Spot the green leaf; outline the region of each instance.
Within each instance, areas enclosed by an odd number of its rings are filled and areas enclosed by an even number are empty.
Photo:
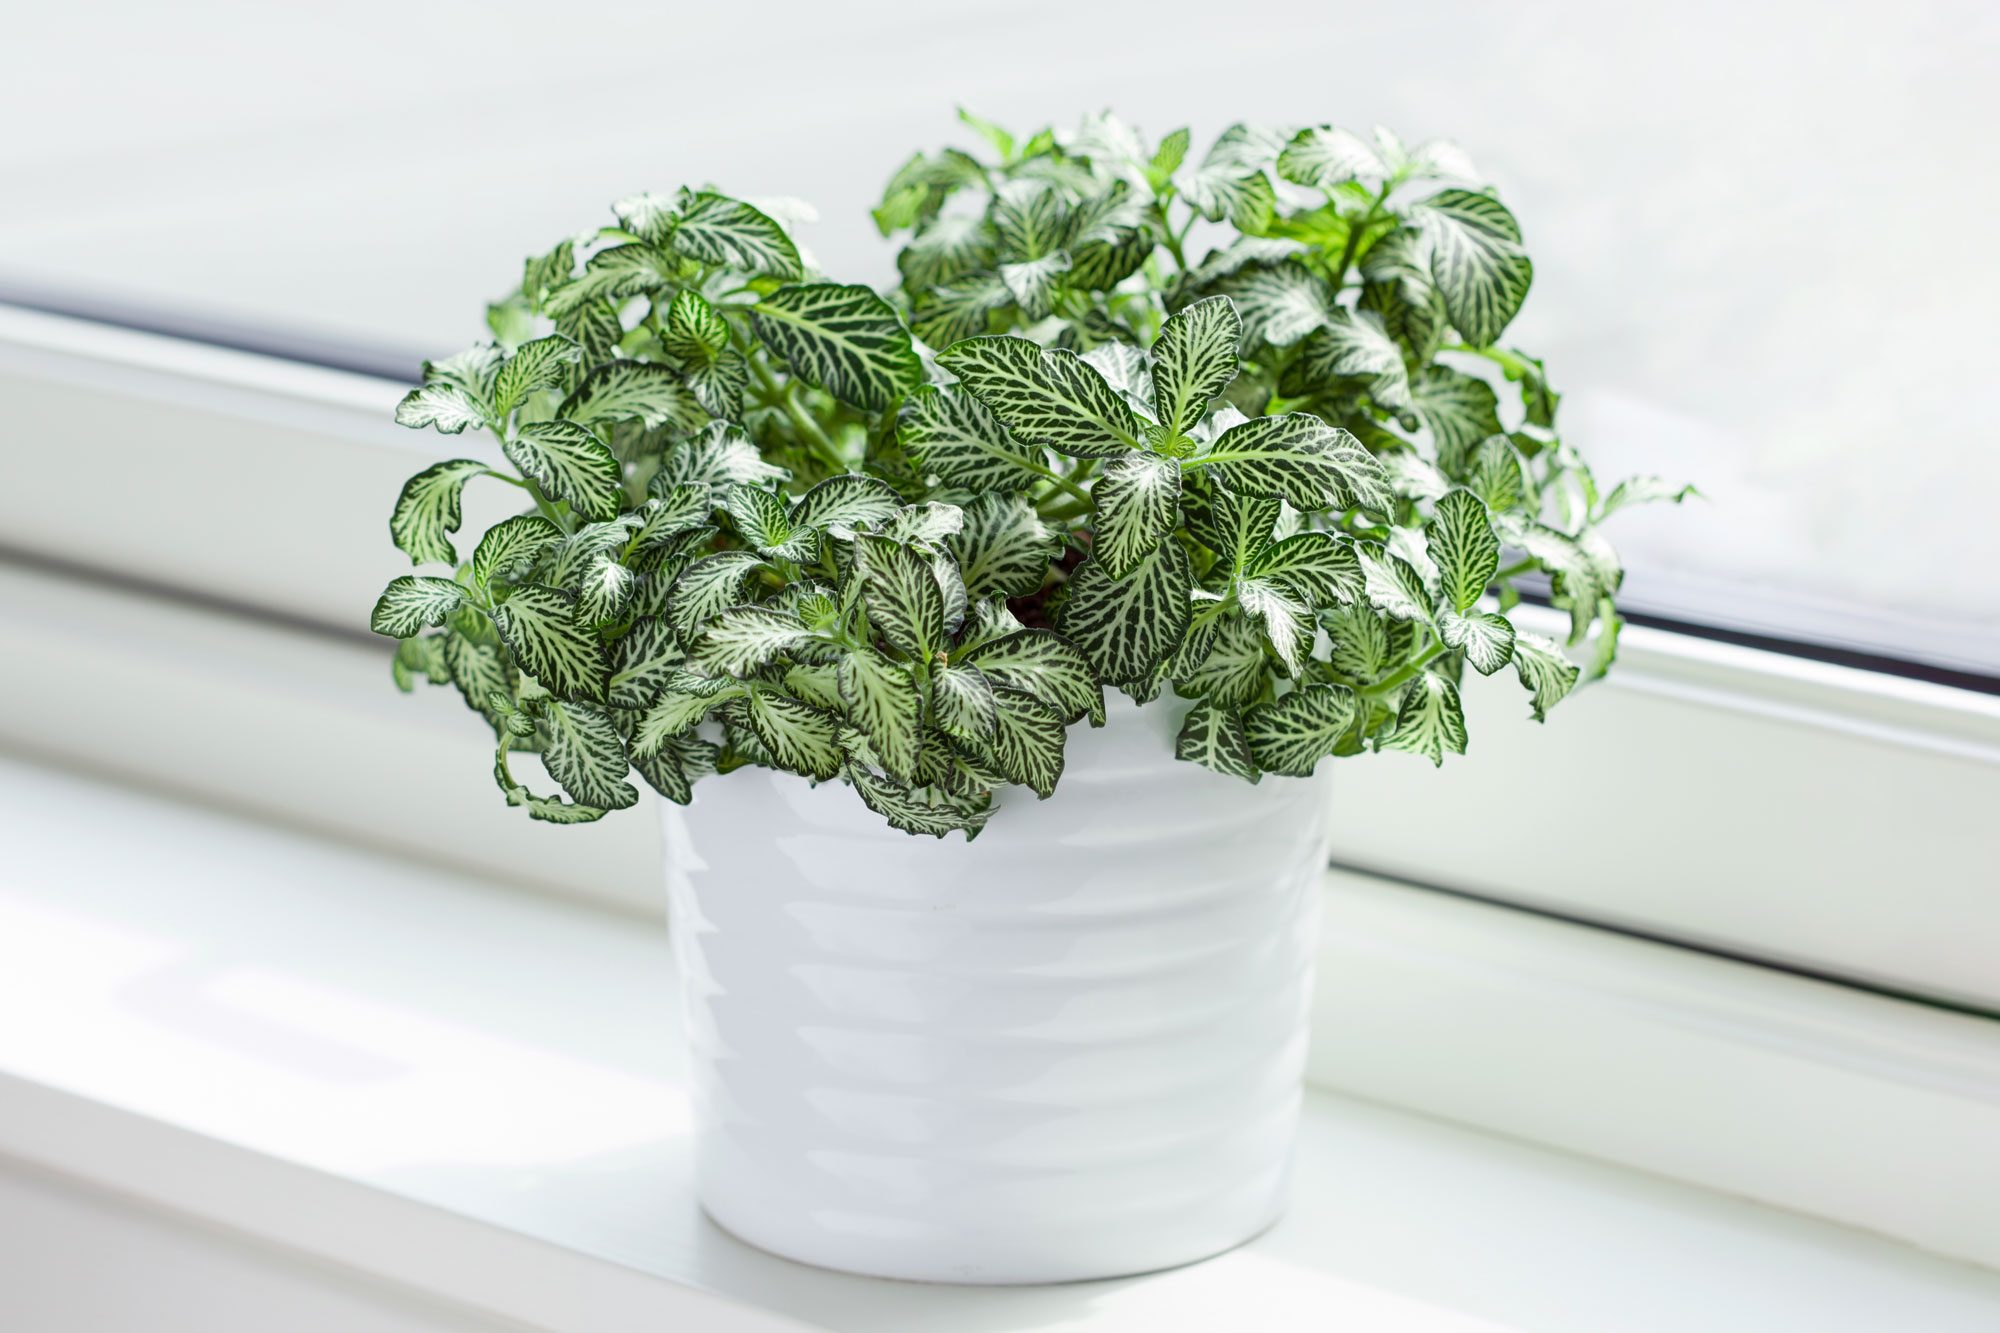
[[[699,674],[743,678],[767,665],[780,656],[817,643],[818,639],[800,623],[796,616],[761,606],[736,606],[723,609],[708,624],[689,654],[689,666]]]
[[[482,536],[472,557],[472,574],[481,585],[489,585],[497,578],[510,582],[518,581],[551,546],[562,540],[561,530],[540,515],[518,515],[495,525]]]
[[[1465,754],[1467,735],[1458,690],[1448,681],[1428,671],[1419,674],[1406,687],[1392,731],[1378,743],[1378,749],[1408,752],[1428,757],[1436,765],[1441,766],[1445,752]]]
[[[1442,592],[1453,610],[1463,613],[1476,603],[1499,568],[1500,546],[1483,502],[1466,490],[1455,490],[1437,502],[1436,510],[1426,529],[1429,553],[1436,564],[1442,581]]]
[[[1182,181],[1181,190],[1188,203],[1211,222],[1227,217],[1239,231],[1255,235],[1269,227],[1275,195],[1264,169],[1272,166],[1285,144],[1285,137],[1264,127],[1237,124],[1224,131],[1202,160],[1201,166]]]
[[[1441,345],[1450,319],[1430,274],[1428,245],[1420,229],[1403,226],[1374,241],[1360,261],[1364,282],[1358,306],[1377,315],[1390,335],[1406,345],[1415,363],[1428,363]]]
[[[744,697],[747,692],[744,686],[728,679],[702,677],[686,672],[671,672],[665,677],[660,695],[641,715],[633,728],[631,753],[635,761],[642,761],[659,753],[668,741],[685,736],[714,710],[727,702]]]
[[[564,239],[544,255],[529,258],[525,261],[521,293],[533,309],[541,310],[549,292],[570,280],[574,270],[574,242]]]
[[[934,552],[949,537],[961,531],[963,526],[963,511],[957,506],[934,501],[927,501],[920,504],[903,506],[882,525],[879,534],[895,542],[921,545]]]
[[[686,368],[712,365],[729,349],[731,340],[727,323],[708,301],[690,288],[676,293],[669,307],[660,345]]]
[[[1496,341],[1522,305],[1533,277],[1533,266],[1522,246],[1518,224],[1505,206],[1492,196],[1459,189],[1446,189],[1427,198],[1412,211],[1430,244],[1432,274],[1454,327],[1474,346],[1487,346]]]
[[[742,201],[713,193],[682,192],[667,244],[677,252],[707,264],[719,265],[742,272],[793,280],[804,272],[797,248],[782,226],[758,209]]]
[[[1029,787],[1044,799],[1051,795],[1063,771],[1065,727],[1061,716],[1029,693],[1005,687],[993,690],[996,707],[994,735],[979,753],[1009,781]]]
[[[629,807],[637,802],[638,791],[624,780],[630,768],[619,731],[608,715],[594,706],[550,701],[542,712],[545,737],[542,753],[548,772],[577,804],[610,810]]]
[[[1188,466],[1205,468],[1232,489],[1254,495],[1282,498],[1303,512],[1359,506],[1383,511],[1392,500],[1382,468],[1355,437],[1308,414],[1295,413],[1253,419],[1224,431],[1208,450],[1190,461]]]
[[[943,643],[945,612],[942,592],[928,562],[895,540],[863,533],[854,541],[855,571],[872,628],[898,650],[914,660],[927,661]]]
[[[1014,436],[1028,444],[1046,446],[1075,457],[1112,457],[1142,446],[1142,427],[1129,406],[1098,371],[1065,349],[1044,350],[1026,339],[1004,336],[966,338],[938,354],[937,363],[959,378],[965,389],[985,405]]]
[[[1243,323],[1228,297],[1211,297],[1191,304],[1167,319],[1152,349],[1154,360],[1154,400],[1160,424],[1179,435],[1187,436],[1207,413],[1209,403],[1235,379],[1238,367],[1238,350],[1243,334]]]
[[[493,613],[494,624],[523,669],[559,698],[604,702],[610,666],[598,637],[576,621],[572,596],[558,589],[532,584],[519,587]]]
[[[1115,580],[1127,576],[1177,528],[1180,515],[1181,468],[1175,460],[1132,451],[1107,461],[1091,490],[1095,505],[1092,552]]]
[[[496,417],[503,418],[524,402],[531,393],[562,388],[569,376],[570,368],[581,361],[584,349],[567,337],[556,335],[527,342],[518,347],[499,370],[494,387],[492,404]]]
[[[523,425],[515,438],[502,444],[509,461],[551,498],[567,501],[578,514],[594,521],[616,516],[624,496],[622,468],[608,447],[590,430],[572,421],[554,420]]]
[[[1097,557],[1090,558],[1073,571],[1055,625],[1082,653],[1105,682],[1126,687],[1147,682],[1179,644],[1191,619],[1189,596],[1193,583],[1186,556],[1177,540],[1164,542],[1123,580],[1114,578]]]
[[[988,678],[977,667],[955,664],[939,670],[933,677],[933,707],[938,727],[954,738],[981,744],[992,739],[997,725],[997,706],[994,689]]]
[[[598,422],[634,420],[652,429],[669,424],[681,432],[692,433],[708,423],[708,414],[679,374],[663,364],[618,359],[593,367],[559,408],[560,417],[588,427]]]
[[[1333,754],[1359,712],[1359,701],[1351,690],[1334,685],[1302,685],[1279,699],[1252,707],[1245,717],[1245,730],[1251,753],[1258,765],[1269,772],[1296,777],[1309,777],[1320,760]]]
[[[636,621],[611,645],[613,668],[608,687],[608,700],[613,707],[630,711],[643,710],[655,703],[671,678],[684,670],[685,656],[671,628],[656,618],[646,617]]]
[[[725,551],[693,561],[676,579],[666,602],[665,618],[684,643],[690,642],[705,624],[724,609],[741,603],[744,598],[744,587],[754,572],[765,566],[762,558],[748,551]]]
[[[828,780],[840,772],[845,761],[838,741],[839,723],[835,716],[789,697],[758,690],[751,693],[746,706],[747,721],[752,732],[779,767],[819,780]]]
[[[987,332],[992,312],[1012,305],[1012,294],[996,273],[975,273],[926,291],[914,304],[912,318],[915,333],[932,347],[944,347]]]
[[[719,421],[711,422],[699,435],[674,443],[665,454],[660,469],[649,483],[649,492],[659,497],[680,486],[700,487],[711,494],[735,484],[768,485],[788,479],[789,472],[764,460],[755,444],[735,424]]]
[[[398,404],[395,415],[396,424],[412,428],[432,427],[445,434],[458,434],[470,426],[484,426],[488,420],[488,412],[484,405],[461,388],[446,384],[432,384],[411,391]]]
[[[651,244],[634,243],[612,247],[592,255],[582,274],[550,292],[544,304],[545,313],[561,322],[594,302],[618,302],[634,296],[656,294],[676,284],[683,276],[682,265],[674,256]]]
[[[981,135],[1003,160],[1011,159],[1014,154],[1014,137],[999,126],[983,119],[961,106],[957,110],[958,119]]]
[[[635,758],[633,764],[642,777],[663,797],[677,804],[685,805],[691,803],[693,783],[716,770],[717,746],[694,737],[675,737],[663,741],[656,751],[643,758]]]
[[[1239,581],[1236,590],[1239,603],[1253,621],[1261,624],[1266,638],[1284,666],[1288,675],[1297,676],[1312,648],[1317,627],[1310,605],[1296,597],[1288,588],[1270,580],[1250,578]]]
[[[462,521],[462,491],[468,478],[488,472],[487,464],[468,459],[454,459],[437,464],[410,478],[404,485],[390,518],[390,531],[395,545],[410,556],[413,564],[434,563],[455,564],[458,556],[447,535],[458,530]]]
[[[660,494],[647,500],[634,514],[640,521],[629,540],[634,551],[642,551],[664,545],[689,530],[706,524],[712,511],[711,496],[707,487],[682,483],[669,486]]]
[[[1050,565],[1062,548],[1061,534],[1043,522],[1034,506],[1020,495],[988,492],[964,508],[961,532],[947,539],[970,597],[1027,597],[1039,591],[1047,579]]]
[[[983,218],[959,215],[937,218],[919,230],[899,254],[897,262],[906,287],[913,292],[926,290],[973,272],[987,269],[994,261],[997,235]]]
[[[622,229],[650,243],[662,244],[671,233],[676,201],[672,196],[647,192],[627,197],[613,203],[612,210]]]
[[[789,518],[792,525],[829,530],[842,537],[858,526],[884,524],[902,508],[903,501],[895,489],[877,478],[856,474],[842,474],[827,478],[810,489],[791,509]]]
[[[371,628],[376,633],[401,639],[411,637],[424,628],[441,626],[463,601],[464,589],[452,579],[424,576],[401,576],[391,581],[375,605],[371,617]]]
[[[493,696],[497,694],[511,701],[514,675],[497,642],[480,642],[455,632],[443,638],[443,659],[448,676],[468,706],[499,725],[511,725],[521,732],[532,733],[532,725],[525,718],[507,719],[494,707]]]
[[[1527,493],[1527,483],[1520,455],[1506,435],[1495,434],[1483,440],[1471,457],[1466,482],[1467,488],[1497,514],[1522,506]]]
[[[511,779],[505,767],[505,748],[496,754],[494,775],[510,806],[523,809],[535,820],[561,825],[569,825],[593,822],[603,817],[607,812],[604,808],[572,804],[558,798],[540,797]]]
[[[1456,474],[1466,450],[1501,430],[1496,394],[1487,381],[1437,365],[1427,366],[1412,383],[1412,400],[1418,416],[1430,430],[1437,449],[1440,464],[1447,472]]]
[[[1333,293],[1326,281],[1296,262],[1289,260],[1277,263],[1246,266],[1215,282],[1214,290],[1231,298],[1241,319],[1245,344],[1269,343],[1274,346],[1290,346],[1325,324],[1334,307]]]
[[[1516,636],[1513,625],[1502,615],[1491,613],[1464,615],[1448,610],[1440,616],[1438,624],[1441,638],[1447,646],[1464,652],[1466,660],[1482,675],[1491,675],[1512,660]]]
[[[1280,583],[1313,605],[1354,602],[1364,595],[1365,581],[1360,562],[1351,545],[1326,532],[1308,531],[1291,535],[1263,549],[1248,563],[1247,572],[1256,577]]]
[[[1432,597],[1418,571],[1404,559],[1390,554],[1383,548],[1363,544],[1355,548],[1363,570],[1365,593],[1371,605],[1381,612],[1398,620],[1425,621],[1429,619]]]
[[[907,782],[915,779],[918,757],[922,702],[910,666],[892,662],[869,649],[844,653],[838,665],[838,690],[848,716],[868,739],[881,766],[892,775]]]
[[[1020,443],[981,401],[960,387],[926,385],[905,401],[898,427],[899,439],[921,469],[935,476],[941,485],[975,492],[1022,489],[1037,479],[1041,450]]]
[[[1521,684],[1531,692],[1531,714],[1537,722],[1545,721],[1547,712],[1568,695],[1581,677],[1579,668],[1566,657],[1555,642],[1541,635],[1521,633],[1515,637],[1512,660]]]
[[[922,382],[922,368],[907,331],[892,308],[867,287],[824,283],[782,287],[754,307],[752,316],[759,338],[785,359],[799,377],[862,410],[881,411]]]
[[[1175,753],[1177,758],[1196,763],[1215,772],[1257,783],[1263,774],[1251,752],[1242,716],[1237,710],[1209,700],[1202,700],[1185,717],[1176,740]]]
[[[1051,313],[1065,276],[1070,271],[1071,259],[1067,253],[1059,251],[1033,260],[999,264],[997,273],[1026,320],[1035,321],[1045,318]]]
[[[1410,387],[1402,351],[1386,331],[1379,317],[1369,311],[1353,312],[1344,309],[1333,311],[1323,326],[1311,334],[1302,347],[1296,372],[1313,386],[1323,386],[1336,376],[1368,377],[1371,382],[1370,396],[1381,406],[1395,413],[1411,408]]]
[[[780,497],[770,491],[754,486],[735,486],[725,495],[724,506],[732,524],[744,541],[768,559],[808,562],[818,557],[818,533],[810,527],[795,528]]]
[[[956,796],[931,788],[913,789],[892,779],[873,774],[857,765],[848,765],[846,776],[868,807],[883,816],[893,828],[915,835],[928,835],[941,838],[951,831],[963,831],[968,841],[975,837],[991,816],[990,797],[983,793],[976,797]]]
[[[1298,131],[1277,157],[1276,169],[1283,178],[1297,184],[1325,189],[1353,180],[1378,180],[1387,176],[1388,170],[1367,142],[1351,132],[1329,126],[1317,126]]]
[[[1691,496],[1700,496],[1700,492],[1691,484],[1674,485],[1657,476],[1640,476],[1626,479],[1618,483],[1600,504],[1595,520],[1600,522],[1627,505],[1661,502],[1681,503]]]
[[[1391,653],[1387,629],[1382,619],[1364,606],[1352,606],[1324,619],[1323,623],[1332,641],[1329,661],[1335,670],[1350,678],[1364,683],[1373,681],[1382,675]]]
[[[1213,622],[1215,629],[1211,647],[1194,667],[1174,679],[1177,692],[1185,696],[1205,698],[1222,707],[1236,709],[1254,702],[1263,692],[1271,668],[1260,628],[1241,615],[1232,615]]]
[[[1184,503],[1189,534],[1218,555],[1231,571],[1242,571],[1253,555],[1265,548],[1282,512],[1282,502],[1275,498],[1256,497],[1202,482],[1187,488]]]
[[[1001,259],[1015,262],[1032,261],[1059,251],[1065,236],[1065,210],[1056,190],[1044,181],[1016,180],[1003,184],[993,198],[990,216],[998,241],[998,252]]]
[[[578,585],[577,619],[588,625],[602,625],[618,620],[631,600],[636,588],[638,576],[609,553],[594,558],[587,566]]]
[[[1102,689],[1096,672],[1083,652],[1060,635],[1041,629],[1018,629],[961,652],[955,665],[976,666],[993,687],[1022,691],[1048,704],[1066,724],[1089,714],[1098,723],[1103,717]]]

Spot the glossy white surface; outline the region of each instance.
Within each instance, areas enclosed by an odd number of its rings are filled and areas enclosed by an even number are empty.
[[[1147,1271],[1206,1257],[1258,1234],[1282,1211],[1305,1060],[1319,885],[1325,862],[1326,777],[1248,785],[1173,759],[1172,737],[1187,706],[1169,698],[1142,710],[1115,696],[1106,728],[1072,730],[1056,799],[1013,788],[976,842],[909,836],[889,828],[848,788],[750,768],[702,783],[689,810],[665,806],[669,899],[687,989],[701,1202],[736,1235],[795,1259],[844,1270],[931,1281],[1018,1283],[1072,1280]]]
[[[1219,1330],[1479,1333],[1987,1333],[2000,1323],[2000,1275],[1801,1216],[1319,1090],[1306,1096],[1291,1209],[1258,1240],[1213,1260],[1155,1276],[1045,1287],[966,1288],[860,1278],[790,1263],[733,1240],[695,1206],[674,968],[665,930],[568,902],[495,890],[491,882],[0,759],[0,1175],[37,1169],[178,1225],[251,1237],[274,1264],[301,1258],[338,1282],[387,1282],[520,1327],[595,1333],[796,1333],[801,1326],[844,1333],[1215,1333]],[[162,1309],[227,1310],[205,1274],[186,1262],[90,1270],[97,1303],[71,1301],[63,1333],[123,1333],[162,1326]],[[0,1328],[36,1330],[31,1314],[82,1243],[115,1264],[108,1237],[80,1238],[40,1208],[0,1211]],[[1574,1077],[1618,1082],[1613,1059],[1549,1064],[1524,1046],[1511,1094],[1570,1097]],[[1457,1061],[1489,1030],[1401,1030],[1407,1060]],[[241,1314],[199,1325],[200,1333],[262,1333],[295,1328],[239,1291]],[[1445,968],[1413,927],[1379,943],[1382,955]],[[1382,884],[1435,911],[1446,940],[1471,927],[1451,900]],[[1354,939],[1370,929],[1337,891],[1325,901],[1329,930]],[[1742,1069],[1683,1066],[1690,1100]],[[1396,997],[1375,989],[1338,1006],[1355,1026]],[[1648,1095],[1622,1113],[1664,1127],[1681,1112]],[[1605,1052],[1649,1041],[1642,1027],[1617,1042],[1613,1003],[1601,1017]],[[1502,953],[1481,953],[1467,970],[1520,967]],[[1637,974],[1648,961],[1626,951],[1607,963]],[[1719,984],[1749,969],[1706,959]],[[1952,1190],[1952,1182],[1909,1180],[1903,1188]],[[1845,1173],[1847,1159],[1828,1154],[1818,1169]]]

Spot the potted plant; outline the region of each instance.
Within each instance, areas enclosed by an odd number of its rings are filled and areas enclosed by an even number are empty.
[[[625,199],[610,224],[527,261],[520,288],[487,310],[493,340],[433,365],[396,411],[402,425],[493,434],[498,456],[452,458],[409,480],[390,526],[411,561],[448,571],[395,578],[373,611],[400,683],[450,683],[493,730],[495,779],[507,802],[548,823],[583,823],[638,802],[637,777],[665,797],[670,901],[696,1052],[701,1202],[723,1226],[782,1255],[861,1272],[950,1281],[1043,1281],[1141,1271],[1204,1257],[1255,1234],[1279,1214],[1298,1103],[1330,761],[1389,751],[1442,760],[1466,748],[1461,675],[1513,671],[1537,720],[1614,655],[1620,566],[1597,526],[1624,504],[1686,493],[1642,478],[1604,490],[1556,428],[1557,397],[1537,359],[1499,344],[1533,277],[1515,219],[1456,147],[1312,126],[1292,134],[1232,126],[1195,162],[1184,130],[1151,145],[1108,115],[1022,140],[969,116],[987,149],[916,155],[896,173],[874,218],[902,244],[889,294],[817,276],[780,210],[703,189]],[[1520,580],[1538,577],[1589,662],[1510,623]],[[460,545],[461,493],[473,481],[519,490],[522,511]]]

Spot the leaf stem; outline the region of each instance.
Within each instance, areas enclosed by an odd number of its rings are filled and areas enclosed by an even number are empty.
[[[1371,696],[1389,692],[1413,678],[1431,661],[1445,651],[1443,643],[1434,643],[1428,650],[1393,674],[1361,689],[1358,693]]]

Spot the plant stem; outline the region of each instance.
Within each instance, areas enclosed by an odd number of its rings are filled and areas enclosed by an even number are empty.
[[[1444,645],[1437,642],[1417,658],[1391,675],[1358,691],[1364,695],[1377,695],[1389,692],[1414,677],[1431,661],[1444,652]]]
[[[1531,571],[1536,567],[1537,561],[1532,558],[1526,558],[1497,571],[1488,582],[1495,583]]]

